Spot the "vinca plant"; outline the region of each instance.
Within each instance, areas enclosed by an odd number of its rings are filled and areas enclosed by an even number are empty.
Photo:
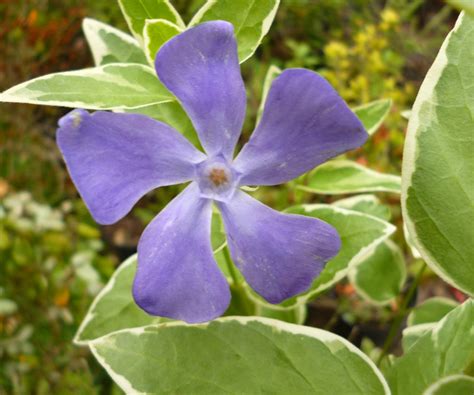
[[[455,26],[446,38],[421,87],[409,117],[401,176],[380,173],[349,159],[346,153],[362,146],[376,132],[391,109],[391,101],[385,98],[351,109],[328,82],[315,71],[301,68],[281,69],[268,64],[257,122],[248,140],[242,136],[248,97],[239,65],[252,57],[269,29],[278,10],[279,0],[209,0],[186,25],[169,0],[118,0],[131,35],[94,19],[84,19],[83,27],[96,67],[41,76],[0,93],[0,101],[66,107],[74,109],[59,120],[57,143],[74,184],[96,222],[105,226],[123,219],[143,196],[156,188],[186,184],[143,231],[135,254],[122,263],[95,299],[74,338],[75,345],[88,348],[118,386],[127,394],[467,394],[474,393],[474,157],[474,16],[469,6],[459,16]],[[376,355],[364,352],[336,333],[305,325],[307,305],[345,278],[362,298],[375,305],[388,305],[401,296],[400,312],[383,348]],[[409,305],[426,265],[447,283],[467,295],[463,304],[437,297],[413,308]],[[259,186],[286,188],[304,196],[329,195],[343,197],[328,203],[309,204],[302,200],[280,212],[258,201],[253,195]],[[393,238],[398,226],[414,256],[422,260],[418,274],[408,285],[405,254]],[[401,196],[403,223],[391,224],[389,211],[376,195],[380,192]],[[392,356],[390,346],[404,318],[408,318],[402,339],[403,352]]]

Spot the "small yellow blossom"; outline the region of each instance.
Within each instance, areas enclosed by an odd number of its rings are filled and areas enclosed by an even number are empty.
[[[381,72],[385,70],[386,70],[386,68],[384,62],[382,61],[381,54],[379,51],[374,51],[370,53],[369,58],[370,67],[373,71],[377,72]]]
[[[343,58],[347,56],[348,54],[348,49],[346,45],[338,41],[331,41],[325,46],[324,50],[327,57],[334,59]]]
[[[382,11],[381,16],[382,21],[386,23],[391,25],[395,25],[398,24],[399,20],[399,15],[394,10],[390,8],[387,8]]]

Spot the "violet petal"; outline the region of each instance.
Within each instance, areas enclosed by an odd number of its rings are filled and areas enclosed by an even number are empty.
[[[125,216],[133,206],[143,195],[156,187],[177,184],[191,180],[194,175],[194,164],[206,158],[181,135],[169,126],[142,115],[99,112],[91,114],[83,110],[74,110],[60,120],[57,136],[57,142],[63,155],[73,181],[95,220],[102,224],[111,224]]]
[[[337,231],[330,225],[318,219],[297,215],[280,213],[254,199],[242,191],[238,191],[230,203],[218,203],[224,221],[228,242],[233,260],[251,287],[259,294],[271,303],[279,303],[284,300],[308,289],[316,276],[321,272],[327,262],[339,252],[341,242]]]
[[[286,182],[297,177],[333,157],[362,145],[368,136],[362,124],[342,99],[326,80],[314,72],[303,69],[288,69],[275,79],[270,89],[261,120],[248,142],[235,160],[234,167],[243,174],[240,185],[273,185]]]
[[[162,82],[180,101],[190,117],[198,133],[202,145],[208,154],[212,156],[222,153],[227,159],[231,158],[237,140],[241,132],[246,110],[246,92],[240,72],[236,41],[234,35],[232,24],[222,21],[215,21],[201,24],[183,32],[166,43],[158,52],[155,63],[157,74]]]
[[[138,247],[138,266],[133,288],[133,293],[136,303],[143,309],[151,314],[194,323],[204,322],[218,317],[224,313],[230,301],[229,287],[214,258],[210,241],[212,200],[199,198],[198,185],[192,183],[161,212],[147,227],[141,237]]]

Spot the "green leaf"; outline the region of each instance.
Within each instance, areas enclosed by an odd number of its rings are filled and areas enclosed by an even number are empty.
[[[341,238],[342,246],[338,255],[329,262],[307,292],[284,303],[288,306],[295,304],[304,303],[329,288],[347,275],[350,268],[360,263],[370,251],[390,236],[396,229],[393,225],[376,217],[359,212],[328,205],[313,204],[315,205],[304,205],[292,207],[285,211],[290,213],[303,215],[318,218],[330,224],[336,228]]]
[[[381,203],[380,199],[374,195],[366,194],[363,195],[359,195],[339,200],[333,203],[334,206],[340,207],[348,209],[365,213],[376,217],[388,222],[391,218],[391,214],[390,207]]]
[[[145,24],[147,19],[164,19],[182,28],[186,27],[179,14],[171,4],[169,0],[118,0],[120,7],[130,29],[130,30],[140,43],[143,44],[144,40],[143,35]]]
[[[447,282],[469,294],[474,295],[474,249],[471,244],[474,239],[474,142],[473,136],[474,124],[474,41],[474,18],[461,14],[454,29],[447,37],[433,65],[426,76],[415,102],[409,122],[405,146],[402,179],[402,202],[403,216],[410,234],[417,249],[431,269]]]
[[[470,395],[474,394],[474,378],[466,375],[452,375],[443,378],[438,381],[430,386],[422,395]]]
[[[112,333],[91,343],[91,349],[97,359],[126,394],[153,394],[176,393],[187,394],[326,394],[330,392],[336,394],[388,394],[389,390],[383,377],[368,357],[345,339],[323,330],[289,324],[274,320],[255,317],[231,317],[197,325],[186,325],[178,323],[151,326]]]
[[[459,304],[454,300],[443,297],[435,297],[428,299],[421,304],[413,308],[409,315],[406,323],[410,326],[428,323],[434,323],[440,320],[451,311],[456,308]]]
[[[461,11],[463,10],[470,15],[474,17],[474,2],[471,0],[447,0],[448,3],[454,7]]]
[[[144,45],[147,57],[150,63],[153,64],[157,53],[163,44],[176,35],[182,32],[182,28],[175,24],[167,20],[163,19],[154,19],[152,20],[148,19],[145,24],[144,31]]]
[[[75,71],[56,73],[36,78],[18,85],[0,94],[0,102],[9,102],[91,109],[95,110],[114,109],[129,109],[171,101],[175,99],[159,81],[151,67],[137,64],[121,64],[117,63],[103,66]]]
[[[392,99],[382,99],[380,100],[374,101],[355,108],[353,110],[364,126],[367,131],[368,135],[373,135],[379,128],[389,113],[392,105]]]
[[[193,26],[206,21],[219,20],[227,21],[233,24],[238,46],[239,58],[242,63],[254,54],[256,49],[260,44],[263,38],[267,33],[273,21],[279,6],[280,0],[207,0],[203,7],[199,10],[190,22],[189,26]]]
[[[265,104],[269,91],[274,79],[279,76],[282,72],[282,70],[276,66],[271,65],[268,70],[265,77],[263,86],[262,91],[261,99],[256,121],[257,125],[262,116]]]
[[[323,194],[342,194],[368,192],[387,192],[400,193],[400,177],[393,175],[379,173],[360,165],[355,162],[346,160],[333,160],[321,165],[309,173],[306,181],[306,185],[297,185],[299,189],[309,192]]]
[[[473,363],[474,353],[474,300],[468,300],[462,305],[450,312],[445,318],[424,334],[412,345],[402,357],[396,358],[393,364],[386,372],[386,377],[392,390],[393,395],[419,395],[431,385],[445,376],[463,373]]]
[[[145,54],[135,39],[129,35],[111,26],[93,19],[85,18],[82,25],[83,30],[93,56],[95,65],[99,66],[110,63],[131,63],[148,64]]]
[[[361,262],[349,271],[349,279],[354,286],[358,294],[368,301],[377,304],[387,304],[397,297],[401,290],[406,280],[406,270],[404,258],[402,252],[398,246],[390,240],[386,240],[371,251],[369,255]]]
[[[136,269],[137,257],[133,255],[121,264],[112,276],[107,284],[97,296],[91,305],[76,334],[74,340],[75,344],[86,344],[91,341],[100,337],[121,329],[137,327],[165,321],[165,319],[148,315],[135,304],[132,295],[132,285]]]

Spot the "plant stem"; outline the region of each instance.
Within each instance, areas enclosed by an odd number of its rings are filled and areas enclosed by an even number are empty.
[[[376,363],[377,366],[379,366],[385,357],[392,346],[398,332],[405,318],[411,309],[408,308],[408,304],[409,304],[418,286],[424,271],[427,265],[423,262],[423,263],[417,274],[404,298],[401,303],[399,310],[393,321],[387,338],[384,343],[382,351]]]
[[[237,310],[239,315],[255,315],[255,306],[249,299],[243,285],[240,280],[239,276],[232,261],[229,250],[228,245],[226,245],[223,250],[223,254],[230,274],[232,278],[232,284],[230,284],[232,295],[232,300],[231,305]]]
[[[237,285],[239,282],[239,278],[231,258],[228,245],[226,245],[223,250],[223,254],[230,274],[232,278],[234,284]]]

